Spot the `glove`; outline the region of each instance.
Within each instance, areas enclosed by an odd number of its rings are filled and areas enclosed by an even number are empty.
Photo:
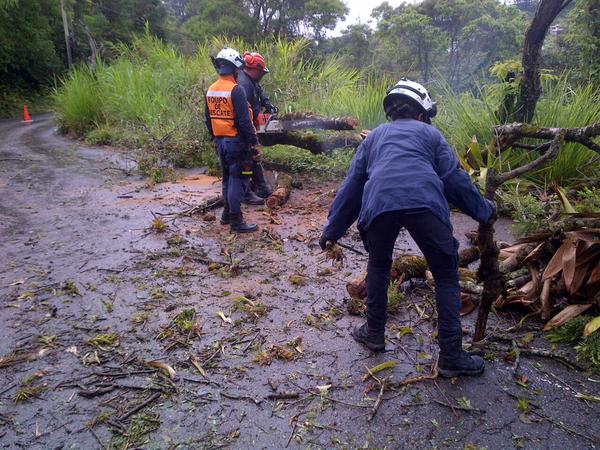
[[[257,162],[261,162],[263,158],[263,154],[262,145],[256,145],[255,144],[253,154],[254,152],[253,159],[253,160]]]
[[[267,103],[265,106],[265,112],[269,114],[276,115],[277,115],[279,111],[277,107],[270,103]]]
[[[329,239],[323,234],[319,240],[319,244],[320,248],[324,251],[328,248],[327,243],[330,242],[336,242]]]

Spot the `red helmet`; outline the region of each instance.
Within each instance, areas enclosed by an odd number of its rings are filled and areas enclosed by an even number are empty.
[[[254,69],[258,69],[264,73],[268,73],[269,69],[266,67],[266,63],[264,57],[260,53],[256,52],[244,52],[243,57],[246,68]]]

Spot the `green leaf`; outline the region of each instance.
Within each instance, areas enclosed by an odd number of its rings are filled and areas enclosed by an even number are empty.
[[[583,334],[584,337],[588,337],[599,329],[600,329],[600,316],[597,317],[589,321],[585,326]]]
[[[457,404],[461,407],[465,409],[473,409],[473,408],[469,399],[468,398],[463,396],[464,397],[457,398]]]
[[[552,186],[552,187],[558,195],[563,206],[564,212],[568,214],[575,214],[576,212],[575,208],[572,205],[568,199],[563,189],[554,182],[553,181]]]

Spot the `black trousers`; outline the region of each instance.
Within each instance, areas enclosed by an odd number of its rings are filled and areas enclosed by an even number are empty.
[[[436,300],[438,316],[438,334],[441,339],[462,334],[460,315],[461,306],[457,254],[458,244],[447,225],[430,212],[426,211],[409,212],[397,211],[383,213],[375,218],[366,233],[365,237],[369,252],[367,284],[368,300],[367,320],[369,328],[375,331],[383,331],[387,320],[387,296],[394,245],[400,231],[404,226],[415,241],[425,257],[435,280],[436,288]]]

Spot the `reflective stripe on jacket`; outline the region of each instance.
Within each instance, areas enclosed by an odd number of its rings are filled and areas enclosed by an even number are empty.
[[[209,88],[206,95],[206,101],[213,135],[216,137],[234,137],[238,135],[238,130],[236,124],[236,115],[233,101],[232,100],[232,91],[237,85],[233,76],[222,76],[214,83]],[[252,120],[252,111],[249,104],[248,106],[251,122]]]

